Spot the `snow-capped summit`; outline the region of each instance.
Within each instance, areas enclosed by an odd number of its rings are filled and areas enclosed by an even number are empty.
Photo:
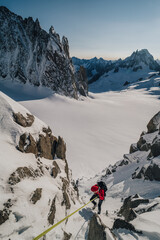
[[[120,67],[125,67],[129,68],[129,67],[133,68],[133,71],[138,71],[136,70],[141,69],[146,66],[149,67],[150,70],[156,70],[156,71],[160,69],[160,68],[159,64],[155,61],[153,57],[149,52],[147,49],[141,49],[143,50],[138,50],[132,53],[131,56],[127,57],[120,65]]]
[[[29,17],[24,19],[10,11],[5,7],[1,6],[0,9],[0,58],[0,81],[1,85],[14,85],[14,83],[22,85],[27,84],[39,87],[45,87],[53,90],[54,92],[75,98],[78,98],[79,92],[77,88],[79,82],[74,73],[74,69],[69,54],[69,44],[66,37],[62,37],[62,42],[58,33],[57,35],[52,25],[48,33],[42,29],[38,20],[34,21],[32,17]],[[88,92],[84,90],[86,96]]]
[[[123,60],[119,59],[114,61],[108,61],[101,58],[99,59],[94,58],[89,60],[79,59],[72,58],[73,62],[77,71],[81,65],[86,69],[89,82],[89,90],[92,92],[96,92],[115,91],[119,91],[129,87],[130,84],[137,83],[139,88],[153,87],[157,87],[159,84],[159,78],[156,78],[159,76],[160,66],[158,62],[152,56],[147,49],[141,49],[143,50],[138,50],[134,52],[128,57]],[[140,84],[140,81],[147,80],[145,79],[149,79],[150,83]],[[155,74],[157,76],[154,81],[153,77]]]

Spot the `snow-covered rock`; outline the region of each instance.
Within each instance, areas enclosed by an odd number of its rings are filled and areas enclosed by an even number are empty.
[[[4,240],[9,239],[32,239],[48,228],[52,224],[56,223],[62,219],[68,214],[79,206],[78,193],[72,182],[72,178],[65,155],[66,145],[60,136],[58,139],[52,135],[50,128],[44,123],[19,104],[15,102],[4,94],[0,92],[0,146],[1,144],[0,158],[0,238]],[[46,140],[46,144],[48,144],[51,138],[57,139],[57,143],[54,150],[59,149],[52,156],[52,158],[44,154],[43,149],[39,147],[40,143],[39,142],[43,135]],[[64,235],[65,224],[62,223],[61,228],[51,232],[47,239],[62,239]],[[34,117],[34,121],[28,126],[21,124],[21,121],[15,121],[15,113],[17,113],[23,120],[30,116]],[[19,151],[19,140],[24,133],[31,138],[26,139],[26,144],[24,147],[24,151]],[[34,140],[36,151],[27,151],[31,145]],[[70,234],[66,231],[65,229],[65,234]]]
[[[53,27],[51,27],[48,33],[42,29],[38,20],[34,21],[31,17],[24,19],[8,10],[6,7],[1,6],[0,9],[0,57],[0,80],[4,86],[6,82],[8,84],[19,83],[25,85],[30,84],[38,87],[43,86],[51,89],[55,92],[76,98],[78,98],[79,93],[78,89],[79,85],[79,81],[74,74],[74,69],[69,54],[69,44],[67,38],[63,36],[61,42],[60,37],[55,31]],[[84,89],[86,96],[88,90]]]
[[[156,132],[154,131],[159,130],[160,124],[160,112],[158,112],[149,122],[147,126],[148,132],[149,133]]]

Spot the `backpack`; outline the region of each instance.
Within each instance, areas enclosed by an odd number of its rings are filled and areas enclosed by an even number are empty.
[[[104,190],[104,196],[106,196],[106,191],[108,190],[106,184],[102,181],[98,182],[97,184],[100,188]]]

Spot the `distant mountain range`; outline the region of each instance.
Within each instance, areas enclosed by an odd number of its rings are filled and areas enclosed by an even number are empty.
[[[133,52],[130,56],[124,59],[125,60],[119,59],[114,61],[94,58],[88,60],[84,59],[80,59],[73,57],[72,60],[76,70],[78,70],[81,65],[86,69],[87,73],[89,86],[89,90],[93,92],[102,92],[112,90],[112,91],[117,90],[121,90],[126,87],[128,88],[132,83],[138,82],[138,85],[142,83],[143,80],[149,79],[153,80],[152,77],[159,75],[160,67],[158,60],[156,61],[146,48],[141,50]],[[159,82],[156,77],[156,85],[159,86]],[[155,86],[152,83],[151,86]],[[153,76],[153,71],[155,75]]]
[[[52,26],[51,27],[48,33],[41,28],[37,18],[35,22],[31,17],[23,19],[22,17],[15,14],[5,7],[1,6],[0,9],[0,90],[16,100],[22,100],[26,99],[43,97],[53,93],[53,92],[78,99],[81,96],[88,96],[88,84],[91,92],[120,91],[126,88],[133,87],[133,84],[135,84],[134,88],[145,88],[149,89],[153,87],[159,87],[160,83],[159,79],[160,65],[159,60],[154,60],[153,56],[149,53],[147,49],[137,50],[124,60],[120,59],[114,61],[101,58],[97,59],[96,57],[88,60],[84,59],[79,59],[75,57],[70,58],[69,45],[67,38],[63,36],[61,41],[59,34],[57,34]],[[26,95],[30,97],[23,96]]]
[[[51,27],[48,33],[41,28],[37,18],[35,22],[31,17],[23,19],[22,17],[17,15],[10,11],[5,7],[1,6],[0,9],[0,81],[1,85],[14,85],[14,83],[23,85],[27,84],[38,87],[45,87],[50,89],[57,93],[72,97],[77,99],[79,95],[87,96],[87,88],[86,79],[84,79],[83,68],[80,69],[83,73],[75,74],[69,52],[69,44],[67,38],[63,36],[61,41],[59,35],[57,34],[52,26]]]

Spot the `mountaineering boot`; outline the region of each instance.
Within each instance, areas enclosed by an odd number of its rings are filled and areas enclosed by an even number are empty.
[[[93,211],[95,209],[97,204],[95,203],[92,209]]]
[[[98,211],[98,214],[100,214],[100,211]]]

